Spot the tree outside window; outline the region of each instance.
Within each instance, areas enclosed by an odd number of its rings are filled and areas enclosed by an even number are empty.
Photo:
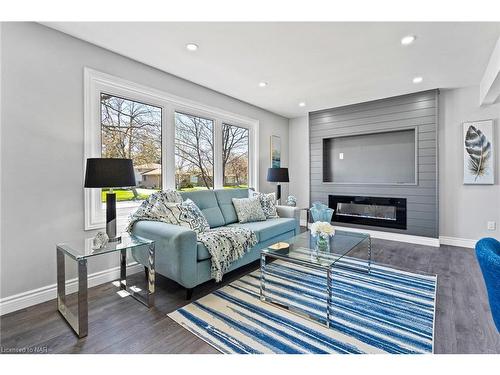
[[[223,155],[223,162],[222,166],[223,172],[223,184],[224,188],[241,187],[248,188],[249,166],[249,130],[245,128],[227,124],[223,124],[222,130],[223,138],[223,145],[222,149]]]
[[[107,94],[101,92],[101,152],[103,158],[132,158],[138,186],[130,188],[120,188],[114,189],[121,206],[127,205],[127,202],[143,200],[162,187],[162,170],[161,166],[162,152],[161,136],[162,128],[162,108],[135,101],[130,100]],[[102,202],[105,202],[106,194],[106,189],[102,189]]]
[[[188,190],[213,189],[214,185],[214,137],[213,133],[214,125],[214,121],[209,119],[177,112],[175,114],[175,177],[176,189],[185,191]]]

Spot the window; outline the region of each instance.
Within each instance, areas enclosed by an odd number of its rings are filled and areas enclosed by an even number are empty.
[[[227,124],[223,124],[222,129],[223,140],[222,141],[222,159],[223,181],[223,188],[240,187],[248,187],[249,175],[249,130],[246,128]]]
[[[258,188],[258,121],[198,103],[97,71],[85,67],[84,72],[84,160],[94,157],[131,158],[135,168],[137,184],[134,188],[116,187],[118,229],[122,230],[127,223],[130,213],[135,210],[142,200],[157,190],[166,188],[183,190],[214,189],[252,186]],[[105,223],[105,192],[100,189],[83,189],[85,206],[85,230],[104,228]]]
[[[117,199],[117,207],[132,207],[148,197],[152,193],[162,188],[162,143],[161,139],[162,131],[162,108],[127,99],[101,92],[101,156],[107,158],[129,158],[133,160],[137,187],[118,188],[114,189]],[[107,189],[101,189],[101,201],[105,203]]]
[[[175,112],[175,181],[176,189],[183,190],[213,189],[214,185],[214,121],[209,119],[177,112]]]

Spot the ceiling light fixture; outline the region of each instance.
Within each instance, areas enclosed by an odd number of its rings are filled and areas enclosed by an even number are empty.
[[[195,51],[199,49],[197,48],[199,48],[197,44],[192,43],[188,43],[187,45],[186,43],[186,49],[189,51]]]
[[[418,84],[422,82],[423,80],[423,78],[419,76],[420,77],[417,77],[413,78],[413,82],[414,84]]]
[[[261,87],[265,87],[269,84],[267,82],[261,81],[263,82],[259,82],[258,86]]]
[[[305,107],[306,105],[306,103],[304,102],[300,102],[298,105],[301,107]]]
[[[407,35],[401,39],[401,44],[405,46],[409,45],[415,42],[416,38],[416,36],[412,35]]]

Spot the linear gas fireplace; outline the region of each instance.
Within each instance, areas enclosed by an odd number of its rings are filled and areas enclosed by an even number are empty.
[[[402,229],[407,229],[406,198],[394,198],[378,197],[356,196],[329,195],[329,207],[334,209],[333,221],[373,226]]]

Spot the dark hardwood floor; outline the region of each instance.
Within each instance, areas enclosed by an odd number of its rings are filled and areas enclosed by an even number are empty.
[[[158,275],[155,307],[149,309],[130,297],[121,298],[116,292],[118,288],[110,283],[91,288],[89,292],[89,336],[79,340],[57,311],[55,300],[44,303],[0,317],[0,343],[3,348],[36,347],[49,353],[217,353],[217,351],[167,317],[168,313],[186,304],[184,288]],[[473,250],[448,246],[439,248],[373,239],[373,261],[412,271],[438,275],[438,284],[435,335],[435,353],[500,353],[500,335],[495,328],[490,311],[483,279]],[[259,264],[256,262],[226,275],[222,283],[208,282],[195,289],[194,300],[258,268]],[[142,282],[143,273],[137,273],[131,277]],[[352,255],[364,257],[363,253]]]

